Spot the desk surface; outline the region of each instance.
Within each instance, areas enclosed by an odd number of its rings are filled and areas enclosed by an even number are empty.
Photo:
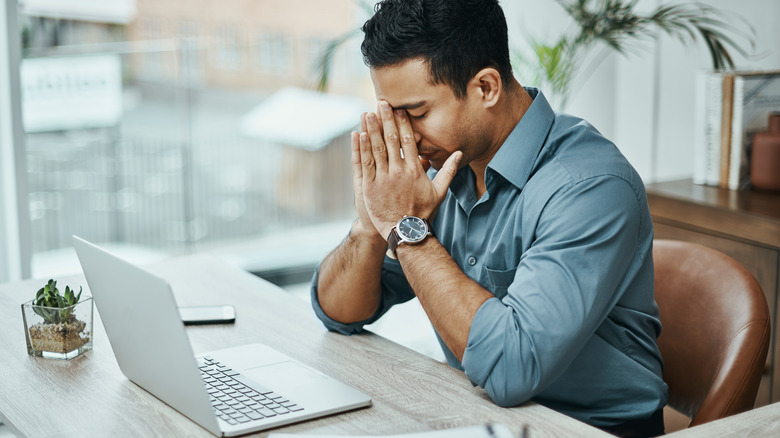
[[[774,403],[750,411],[673,433],[668,435],[671,438],[701,438],[724,437],[780,437],[780,403]]]
[[[559,436],[611,437],[606,433],[532,402],[516,408],[501,408],[492,403],[483,390],[473,387],[461,372],[379,336],[370,334],[349,337],[327,332],[315,317],[307,303],[260,279],[211,257],[200,255],[173,259],[153,265],[149,269],[170,280],[179,305],[234,304],[237,310],[236,324],[231,325],[191,327],[187,328],[194,351],[198,353],[256,342],[263,342],[316,369],[368,393],[375,400],[372,407],[276,429],[288,433],[369,434],[398,434],[501,421],[517,431],[527,423],[534,438]],[[0,419],[18,436],[214,436],[123,377],[119,369],[96,311],[93,350],[68,362],[29,357],[26,351],[20,305],[32,298],[43,281],[25,281],[0,285],[0,370]],[[85,294],[90,294],[83,277],[59,278],[60,285],[84,286]]]

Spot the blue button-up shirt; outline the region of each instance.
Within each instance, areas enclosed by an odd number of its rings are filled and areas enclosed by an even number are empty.
[[[462,370],[473,383],[484,388],[497,405],[514,406],[530,399],[595,426],[608,426],[632,419],[645,418],[667,403],[667,388],[662,379],[662,363],[656,340],[660,332],[660,321],[653,293],[652,225],[642,180],[616,147],[584,120],[554,112],[538,89],[526,88],[535,100],[486,168],[485,179],[486,193],[478,199],[474,174],[468,165],[458,171],[432,224],[436,237],[465,274],[495,295],[483,303],[473,319],[462,364],[439,338],[449,365]],[[392,305],[415,298],[398,262],[386,257],[382,277],[382,301],[377,313],[366,321],[342,325],[324,314],[317,299],[317,273],[312,284],[312,301],[316,313],[329,329],[347,334],[355,333],[384,314]]]

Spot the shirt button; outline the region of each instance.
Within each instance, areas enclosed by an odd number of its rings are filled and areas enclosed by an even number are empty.
[[[475,257],[471,256],[470,256],[467,261],[470,266],[474,266],[475,265],[477,261]]]

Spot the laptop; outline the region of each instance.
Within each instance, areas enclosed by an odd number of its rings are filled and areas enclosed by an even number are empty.
[[[368,406],[373,402],[369,396],[343,383],[329,377],[263,344],[252,344],[220,350],[195,356],[191,346],[169,283],[160,277],[125,261],[74,235],[73,243],[120,369],[127,378],[190,419],[217,436],[235,436]]]

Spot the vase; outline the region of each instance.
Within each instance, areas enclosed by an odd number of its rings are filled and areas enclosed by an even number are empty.
[[[74,358],[92,349],[93,341],[93,302],[92,297],[84,297],[76,304],[63,308],[40,306],[34,304],[34,300],[21,304],[28,355],[47,358],[66,360]]]
[[[780,112],[774,112],[769,115],[768,131],[756,133],[753,138],[751,157],[750,179],[752,187],[761,190],[780,191]]]

